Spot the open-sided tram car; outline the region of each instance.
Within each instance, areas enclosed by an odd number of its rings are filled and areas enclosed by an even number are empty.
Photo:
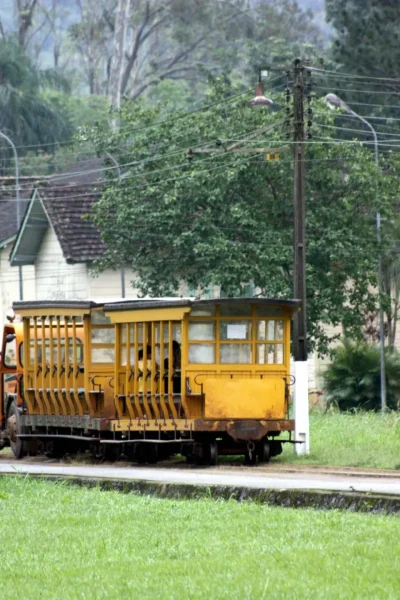
[[[215,465],[220,454],[245,454],[246,463],[265,462],[282,451],[281,442],[291,440],[295,422],[288,418],[290,375],[290,328],[292,313],[300,307],[297,301],[256,298],[205,300],[182,299],[150,300],[128,300],[112,303],[86,301],[16,302],[13,308],[21,319],[10,319],[3,332],[0,387],[0,446],[10,445],[16,457],[38,452],[58,455],[90,447],[96,454],[111,458],[123,454],[139,462],[155,462],[180,451],[190,461]],[[283,432],[289,432],[285,440],[280,437]]]

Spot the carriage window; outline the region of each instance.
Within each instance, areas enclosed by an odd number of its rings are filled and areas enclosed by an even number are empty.
[[[220,326],[220,341],[229,340],[251,340],[251,321],[221,321]]]
[[[182,341],[181,328],[181,323],[172,323],[172,340],[176,340],[180,345]],[[164,323],[163,330],[163,341],[166,345],[169,341],[169,327],[168,323]],[[155,334],[156,344],[161,344],[160,335],[160,325],[156,323],[155,328]]]
[[[216,336],[216,329],[214,321],[193,321],[189,323],[189,340],[197,342],[206,341],[215,342]],[[215,343],[191,343],[189,346],[189,362],[196,364],[211,364],[215,363]]]
[[[142,323],[139,323],[135,324],[128,324],[123,326],[121,330],[121,342],[122,344],[126,344],[126,332],[128,327],[130,332],[129,336],[130,344],[135,343],[135,327],[139,328],[138,329],[138,340],[139,344],[143,344],[143,325]]]
[[[91,358],[93,363],[114,363],[115,359],[115,353],[114,348],[96,347],[92,347]]]
[[[260,340],[283,341],[283,320],[261,320],[257,322],[257,339]]]
[[[189,344],[189,362],[196,364],[211,364],[215,363],[215,344]]]
[[[196,316],[206,317],[210,317],[215,316],[216,312],[216,307],[215,305],[212,305],[208,306],[198,306],[193,307],[191,311],[191,315]]]
[[[76,359],[78,363],[83,363],[83,343],[81,339],[76,338]],[[43,348],[42,341],[39,337],[36,344],[38,344],[37,351],[38,363],[42,363],[42,352]],[[57,364],[58,362],[58,350],[57,339],[53,338],[53,362]],[[30,364],[34,364],[35,360],[35,356],[34,339],[30,339]],[[73,362],[73,337],[68,338],[69,352],[68,351],[69,362]],[[64,363],[65,359],[65,338],[60,338],[61,363]],[[47,337],[45,342],[46,363],[50,362],[50,341]],[[20,349],[21,354],[20,355],[23,361],[23,350]]]
[[[215,322],[190,322],[189,327],[189,340],[203,341],[204,340],[215,340]]]
[[[16,353],[17,351],[16,338],[15,334],[7,334],[5,346],[4,351],[4,365],[9,368],[16,368]]]
[[[115,339],[115,330],[113,326],[109,328],[98,328],[92,329],[92,344],[101,344],[105,343],[110,344],[114,343]]]
[[[257,364],[283,364],[284,361],[283,344],[257,344]]]
[[[252,363],[253,359],[252,354],[252,344],[247,342],[251,342],[252,338],[252,325],[251,321],[239,320],[234,320],[230,321],[220,321],[220,360],[221,364],[247,364]]]
[[[115,350],[114,346],[115,340],[115,330],[114,326],[95,326],[92,327],[91,338],[92,347],[91,350],[91,359],[93,363],[113,363],[115,360]],[[96,312],[101,313],[101,310]]]
[[[277,306],[260,305],[256,305],[256,314],[257,316],[266,317],[277,317],[282,316],[284,315],[284,311],[283,307]]]
[[[110,317],[106,316],[103,310],[93,310],[91,314],[91,320],[92,324],[99,325],[111,325],[111,321]]]
[[[250,304],[220,304],[220,315],[223,316],[241,317],[242,316],[251,316],[252,308]]]
[[[252,363],[252,348],[251,344],[241,344],[235,343],[233,344],[225,344],[221,345],[220,350],[220,362],[223,364],[247,364]]]

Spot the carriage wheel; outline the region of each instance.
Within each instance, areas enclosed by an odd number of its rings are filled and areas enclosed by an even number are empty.
[[[65,447],[66,443],[65,439],[59,439],[55,438],[48,444],[46,453],[45,454],[50,457],[56,459],[58,459],[64,456],[65,452]]]
[[[271,453],[271,449],[269,441],[265,439],[261,441],[259,446],[258,453],[258,459],[260,463],[267,463],[270,461]]]
[[[141,443],[139,442],[134,452],[134,456],[133,460],[138,463],[143,464],[147,463],[150,464],[154,464],[158,462],[158,451],[157,444],[147,443]]]
[[[8,413],[7,426],[9,433],[10,445],[13,453],[16,458],[19,459],[23,458],[26,454],[25,444],[23,440],[17,436],[22,433],[21,416],[20,412],[14,401],[11,405]]]
[[[218,463],[218,445],[216,440],[212,440],[209,442],[204,444],[204,464],[211,466],[216,466]]]
[[[148,445],[147,443],[146,454],[146,462],[150,464],[156,464],[158,461],[158,445],[155,443],[149,443]]]

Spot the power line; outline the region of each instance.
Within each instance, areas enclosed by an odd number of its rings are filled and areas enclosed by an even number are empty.
[[[159,187],[160,186],[170,182],[180,181],[189,178],[188,174],[181,177],[174,177],[157,182],[146,181],[141,184],[133,186],[125,186],[122,188],[124,192],[129,190]],[[50,196],[47,192],[44,199],[55,201],[88,197],[99,196],[100,190],[93,189],[93,191],[70,195],[60,196],[51,196],[51,187],[50,190]],[[303,143],[308,144],[327,145],[354,144],[362,145],[370,142],[345,140],[338,138],[327,138],[321,137],[321,140],[329,140],[327,141],[308,141]],[[140,173],[137,177],[144,178],[148,178],[155,174],[159,174],[168,171],[178,170],[190,167],[186,160],[185,162],[163,168]],[[258,152],[253,153],[249,152],[248,158],[241,161],[233,160],[220,166],[198,170],[195,172],[200,173],[224,169],[228,166],[235,164],[240,164],[251,158],[259,158],[264,160],[264,156]],[[213,160],[217,157],[226,157],[229,155],[234,156],[234,154],[229,152],[225,153],[221,152],[201,159],[197,159],[193,166],[198,166]],[[337,157],[328,159],[306,159],[305,162],[337,161],[343,157]],[[69,189],[75,187],[81,187],[82,183],[74,183],[56,189]],[[260,141],[252,140],[225,140],[228,141],[242,141],[258,143],[265,143],[265,140]],[[101,180],[95,183],[99,184],[103,182],[110,183],[110,180]],[[277,143],[284,143],[289,143],[285,140]],[[390,147],[394,147],[393,144],[386,144]],[[274,139],[273,144],[278,142]],[[345,160],[353,160],[349,158]],[[87,185],[82,187],[88,187]]]
[[[364,129],[356,129],[338,126],[322,124],[318,123],[318,127],[319,127],[338,130],[343,131],[353,132],[360,133],[364,135],[368,135],[371,136],[371,131]],[[376,133],[385,136],[396,137],[400,137],[400,132],[396,133],[388,133],[384,132],[376,131]]]
[[[163,179],[162,181],[153,183],[149,182],[134,186],[127,186],[123,188],[123,190],[142,189],[148,187],[154,188],[171,181],[178,181],[189,177],[185,175],[182,177],[175,177],[168,179]],[[240,164],[252,158],[264,158],[258,153],[249,153],[249,156],[241,161],[232,161],[216,167],[206,168],[197,171],[197,173],[203,173],[223,169],[232,164]],[[59,200],[74,199],[86,197],[97,196],[99,195],[99,190],[85,193],[63,196],[53,196],[46,194],[44,200]],[[165,169],[161,169],[157,171],[159,173],[168,170],[185,168],[189,169],[190,165],[186,162],[172,167],[168,167]],[[215,159],[215,156],[209,156],[199,161],[198,165]],[[142,173],[141,176],[151,176],[156,171],[151,171],[148,173]],[[217,156],[227,156],[224,154],[220,154]]]
[[[399,110],[400,109],[400,105],[377,104],[371,103],[366,103],[355,101],[351,101],[351,105],[367,106],[371,107],[386,108],[391,108]],[[386,117],[389,119],[392,117]]]
[[[59,175],[47,177],[45,179],[51,182],[61,179],[65,179],[74,175],[81,176],[96,173],[101,173],[118,169],[125,167],[139,167],[146,163],[167,158],[178,155],[189,149],[186,145],[183,149],[175,150],[169,153],[156,155],[137,161],[133,161],[126,163],[119,164],[118,166],[106,167],[102,167],[98,169],[92,169]],[[241,133],[243,135],[250,135],[255,132],[259,131],[259,127],[255,129]],[[85,185],[78,182],[61,187],[75,187]],[[32,183],[26,183],[28,184],[18,186],[20,190],[25,187],[29,189],[32,187]],[[94,182],[94,185],[111,181],[108,179],[98,181]],[[263,143],[277,143],[276,140],[268,141],[263,140]],[[211,140],[201,145],[200,148],[205,146],[210,145]],[[7,190],[15,189],[15,186],[7,186]],[[186,152],[185,153],[185,163],[181,166],[187,166],[186,156]],[[217,155],[225,155],[230,153],[228,151],[226,154],[221,152]],[[172,168],[167,166],[164,170],[169,170]],[[240,138],[234,141],[242,141]],[[280,125],[280,121],[275,124]],[[271,129],[274,125],[272,122]],[[281,141],[278,143],[286,143]]]
[[[348,88],[339,88],[335,86],[333,86],[334,90],[337,91],[345,92],[350,93],[356,93],[377,94],[392,95],[399,96],[400,98],[400,93],[380,90],[363,90]],[[313,85],[313,89],[315,89],[326,90],[328,86],[319,86]],[[382,105],[385,106],[387,105]]]
[[[400,121],[400,118],[396,118],[391,116],[383,117],[381,117],[373,115],[359,115],[366,119],[371,119],[383,121]],[[351,114],[345,113],[339,113],[339,111],[336,115],[336,112],[334,116],[336,118],[348,118],[355,119],[359,121],[359,117]],[[312,114],[323,116],[327,116],[327,113],[325,113],[316,111]]]
[[[250,92],[252,88],[248,88],[245,90],[233,95],[229,95],[215,102],[181,114],[169,117],[160,121],[155,121],[154,123],[135,128],[131,130],[129,126],[119,128],[119,132],[123,132],[128,130],[131,134],[153,128],[171,122],[190,117],[192,115],[207,111],[221,104],[232,101]],[[70,140],[68,141],[59,141],[39,144],[14,146],[17,148],[15,149],[30,148],[36,148],[34,147],[43,148],[51,145],[80,144],[79,140]],[[280,74],[269,82],[271,84],[286,76],[284,74]]]
[[[379,77],[360,75],[351,74],[342,72],[312,67],[306,67],[306,70],[309,70],[317,74],[325,74],[338,76],[343,78],[360,79],[365,79],[373,81],[387,81],[394,82],[400,85],[400,79],[393,78]]]
[[[319,136],[314,136],[318,141],[313,143],[322,143],[327,145],[332,144],[338,145],[343,144],[366,145],[372,144],[375,142],[372,140],[347,140],[340,138],[334,138]],[[378,141],[378,145],[383,147],[394,148],[400,148],[400,138],[399,139],[391,140]],[[399,144],[395,144],[394,142],[398,142]],[[328,141],[321,141],[323,140],[330,140]]]

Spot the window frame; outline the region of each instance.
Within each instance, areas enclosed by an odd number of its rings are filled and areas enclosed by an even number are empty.
[[[212,365],[225,368],[230,366],[250,368],[284,369],[288,367],[287,346],[290,342],[287,330],[289,321],[288,308],[271,305],[271,312],[276,314],[258,314],[261,312],[258,304],[251,304],[251,310],[249,316],[240,315],[236,316],[221,314],[221,304],[216,303],[215,316],[203,316],[189,314],[187,318],[187,342],[188,354],[187,359],[189,368],[199,367],[200,368],[206,368]],[[221,361],[221,345],[234,344],[251,346],[251,362],[238,363],[238,362],[229,363]],[[240,323],[249,322],[251,329],[251,336],[246,340],[221,339],[221,322]],[[194,363],[189,361],[190,345],[214,344],[215,348],[215,362],[211,363]],[[261,363],[257,362],[257,352],[260,344],[282,345],[282,351],[283,361],[280,363]],[[213,322],[215,327],[215,340],[191,340],[189,336],[189,330],[191,322]],[[264,340],[259,339],[258,324],[261,321],[274,321],[274,337],[276,337],[278,329],[278,322],[282,321],[282,339]],[[268,313],[268,308],[265,306],[264,313]],[[268,339],[268,331],[266,331],[266,336]]]

